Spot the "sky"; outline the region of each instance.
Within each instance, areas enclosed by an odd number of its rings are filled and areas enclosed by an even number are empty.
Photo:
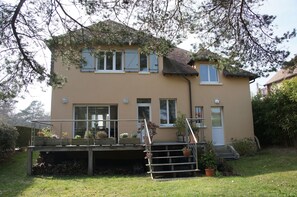
[[[273,24],[276,25],[275,34],[280,35],[285,32],[294,28],[297,28],[297,18],[296,14],[297,2],[296,0],[269,0],[265,1],[264,0],[264,4],[260,9],[261,12],[277,16]],[[44,108],[46,112],[50,113],[51,103],[51,88],[45,84],[34,84],[29,87],[27,93],[25,92],[21,93],[21,97],[17,98],[18,103],[16,105],[16,112],[20,110],[25,109],[31,102],[35,100],[40,101],[44,104]],[[274,73],[272,73],[266,78],[260,78],[250,85],[250,88],[253,96],[256,92],[257,88],[257,83],[260,88],[263,88],[263,85],[272,77]],[[286,43],[283,47],[291,52],[290,58],[292,58],[294,54],[297,54],[297,38],[293,38],[290,42]],[[189,39],[184,42],[177,47],[179,47],[187,50],[191,50],[190,44],[194,41],[191,39]]]

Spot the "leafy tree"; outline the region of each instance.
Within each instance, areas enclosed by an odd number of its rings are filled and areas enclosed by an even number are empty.
[[[44,109],[43,108],[43,104],[39,101],[32,101],[30,105],[26,108],[13,116],[13,120],[12,124],[16,126],[31,126],[31,121],[34,120],[47,120],[49,119],[49,115],[45,113]]]
[[[10,122],[11,118],[12,115],[13,117],[13,111],[15,108],[14,104],[15,106],[16,101],[15,101],[11,99],[5,101],[1,100],[0,101],[0,124],[8,124]]]
[[[260,139],[261,143],[265,145],[297,145],[297,93],[297,78],[292,78],[294,79],[284,81],[281,87],[277,89],[268,96],[264,98],[258,95],[259,96],[254,97],[252,102],[253,106],[254,126],[256,136]]]
[[[195,0],[179,0],[175,1],[165,0],[151,0],[147,1],[131,0],[102,0],[98,1],[78,0],[22,0],[10,2],[6,0],[0,2],[1,13],[0,21],[0,100],[16,96],[20,91],[36,81],[40,82],[45,81],[51,85],[63,85],[67,80],[63,77],[49,71],[50,61],[42,62],[40,56],[44,56],[46,48],[46,41],[54,40],[55,36],[67,33],[64,37],[65,50],[63,54],[63,60],[73,58],[75,48],[67,47],[73,44],[73,33],[80,29],[83,33],[86,29],[94,35],[94,30],[88,27],[89,24],[96,23],[100,20],[112,19],[141,31],[144,34],[166,39],[178,44],[190,33],[196,34],[202,41],[202,46],[206,48],[212,47],[224,57],[228,57],[228,63],[225,59],[220,63],[224,64],[231,63],[240,67],[243,65],[248,66],[260,74],[273,70],[284,61],[289,54],[287,51],[279,50],[278,46],[296,35],[295,29],[279,37],[275,36],[273,30],[273,22],[275,16],[258,14],[257,8],[264,0],[207,0],[202,3]],[[161,46],[152,41],[143,46],[147,49],[168,52],[169,43],[161,39]],[[105,32],[113,39],[112,31]],[[55,52],[53,52],[53,58],[55,58]]]

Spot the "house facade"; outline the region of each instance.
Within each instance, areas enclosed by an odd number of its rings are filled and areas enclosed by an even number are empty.
[[[67,77],[67,82],[62,88],[52,88],[52,103],[51,116],[52,120],[78,120],[64,123],[63,131],[68,133],[68,136],[82,135],[86,131],[95,128],[106,131],[110,137],[118,138],[121,133],[135,133],[141,124],[136,120],[145,118],[155,123],[160,127],[153,138],[154,142],[174,142],[177,138],[174,123],[179,113],[185,114],[189,118],[197,118],[204,123],[199,132],[205,133],[202,140],[211,141],[216,145],[229,144],[232,138],[239,139],[254,136],[251,100],[249,83],[257,77],[245,71],[233,71],[222,69],[210,55],[209,51],[203,49],[198,52],[196,58],[191,58],[190,53],[184,49],[175,48],[166,56],[159,56],[152,52],[148,54],[142,54],[138,46],[130,43],[125,45],[101,45],[100,48],[92,49],[84,48],[81,52],[83,62],[80,69],[74,69],[80,65],[75,65],[70,69],[64,66],[61,58],[56,58],[52,68],[56,73]]]
[[[273,88],[278,88],[284,80],[287,80],[292,78],[297,77],[297,68],[293,69],[295,70],[285,69],[281,69],[271,77],[271,79],[267,81],[267,83],[263,86],[266,86],[266,91],[268,94],[273,91]]]

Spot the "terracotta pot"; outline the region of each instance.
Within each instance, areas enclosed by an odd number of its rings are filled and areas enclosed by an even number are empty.
[[[185,157],[189,157],[191,154],[191,150],[189,149],[183,149],[183,154]]]
[[[208,176],[214,176],[214,174],[215,170],[211,168],[206,168],[205,171],[205,175]]]

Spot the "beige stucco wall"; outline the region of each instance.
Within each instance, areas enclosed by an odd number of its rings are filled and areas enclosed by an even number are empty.
[[[51,115],[52,119],[73,119],[73,106],[77,104],[118,105],[118,119],[137,119],[137,98],[151,98],[151,111],[152,121],[159,124],[160,102],[158,101],[162,98],[177,99],[177,110],[190,116],[188,82],[180,76],[163,76],[162,72],[163,64],[161,56],[159,59],[159,73],[142,74],[138,73],[93,73],[82,72],[74,67],[69,70],[63,66],[59,58],[54,66],[55,72],[66,76],[68,80],[67,84],[62,88],[53,89],[52,98],[52,106]],[[225,139],[225,143],[229,143],[231,138],[253,137],[253,132],[252,111],[249,87],[249,82],[247,78],[226,78],[220,73],[219,79],[221,83],[217,85],[200,85],[200,78],[192,76],[187,78],[191,80],[192,88],[193,110],[195,106],[204,106],[205,123],[207,127],[204,132],[207,140],[211,140],[211,106],[222,106],[223,108]],[[157,130],[158,134],[153,138],[157,141],[176,141],[176,130],[173,128],[161,128]],[[72,127],[72,123],[64,124],[62,129],[71,135]],[[62,98],[68,98],[68,104],[62,104]],[[128,98],[129,102],[127,105],[123,103],[123,98]],[[214,99],[220,99],[220,104],[214,104]],[[127,132],[127,128],[120,128],[119,132]],[[196,62],[197,70],[200,63]]]

